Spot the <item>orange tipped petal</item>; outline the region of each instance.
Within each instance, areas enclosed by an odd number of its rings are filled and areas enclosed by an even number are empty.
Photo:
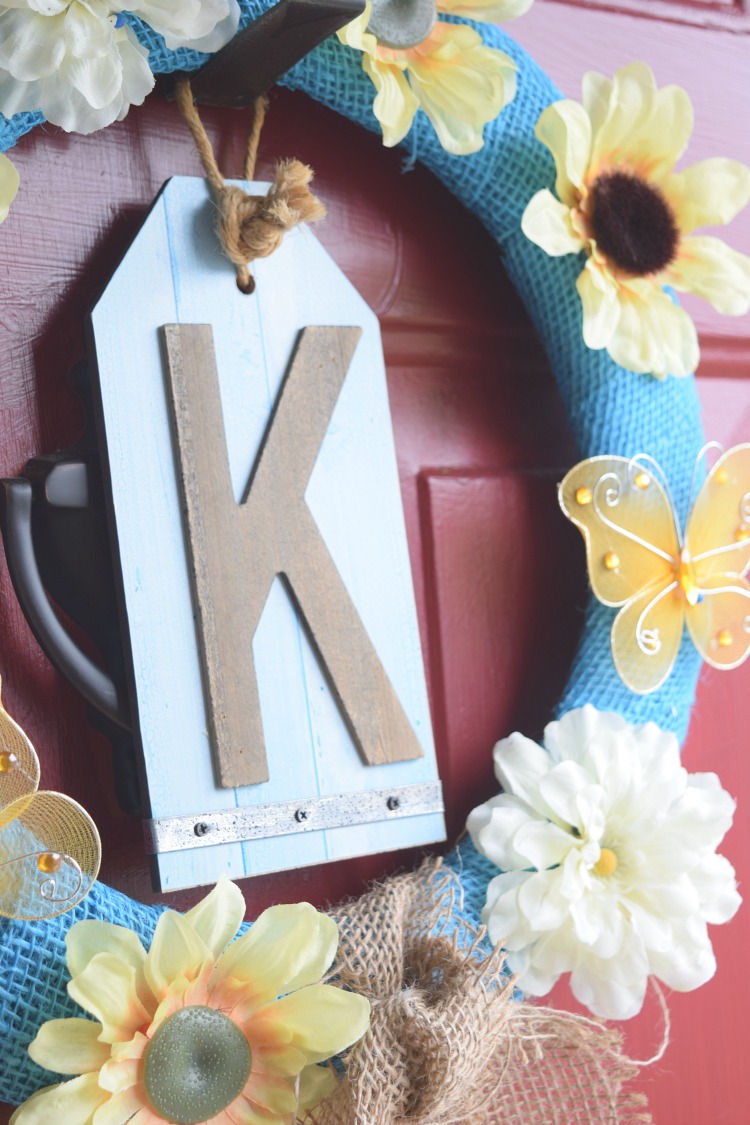
[[[267,1030],[284,1028],[291,1036],[290,1043],[307,1056],[308,1063],[321,1062],[337,1054],[361,1038],[369,1026],[370,1003],[362,996],[329,985],[312,985],[285,997],[258,1014],[256,1018]]]
[[[86,968],[69,982],[68,991],[71,997],[102,1024],[101,1040],[106,1043],[129,1041],[141,1027],[150,1020],[151,1014],[143,1005],[137,993],[137,970],[110,953],[99,953],[92,958]]]
[[[111,1059],[102,1066],[99,1075],[99,1082],[102,1088],[113,1094],[119,1094],[137,1084],[141,1080],[142,1066],[141,1059],[128,1058],[124,1059]]]
[[[61,1074],[82,1074],[96,1071],[110,1058],[110,1047],[98,1039],[103,1027],[100,1023],[84,1019],[73,1018],[48,1021],[42,1025],[28,1049],[30,1057],[40,1066]]]
[[[662,191],[674,210],[682,234],[689,234],[699,227],[729,223],[747,204],[750,199],[750,169],[736,161],[723,158],[712,158],[700,162],[668,178],[662,185]]]
[[[271,1113],[282,1115],[293,1114],[297,1106],[296,1083],[296,1076],[289,1078],[283,1078],[258,1072],[254,1068],[243,1091],[243,1096],[256,1107],[266,1110]]]
[[[750,257],[735,251],[720,239],[710,236],[688,237],[683,240],[677,260],[667,270],[667,279],[677,290],[691,292],[708,301],[718,311],[726,315],[743,316],[750,310]]]
[[[183,917],[215,958],[219,956],[236,935],[245,916],[245,900],[239,888],[223,874],[214,889]]]
[[[149,952],[144,963],[144,974],[152,991],[157,998],[162,997],[172,982],[180,976],[192,980],[197,976],[205,961],[213,957],[211,952],[187,919],[173,911],[167,911],[159,918]]]
[[[338,931],[335,922],[306,903],[273,907],[263,912],[247,933],[229,946],[216,965],[215,978],[232,977],[248,986],[253,993],[268,1000],[293,991],[320,979],[331,965],[338,945]]]
[[[591,121],[583,106],[571,100],[562,100],[551,105],[543,111],[535,128],[535,135],[550,151],[555,161],[557,174],[555,187],[559,199],[570,207],[576,204],[583,187],[591,156],[592,136]]]
[[[12,1125],[90,1125],[95,1111],[111,1096],[98,1086],[96,1074],[87,1074],[64,1083],[48,1087],[40,1091],[16,1110],[11,1119]]]
[[[146,951],[135,933],[125,927],[111,923],[87,918],[73,925],[65,938],[67,963],[71,977],[75,977],[86,969],[93,957],[104,951],[111,953],[136,969],[141,969],[146,958]]]
[[[92,1125],[130,1125],[134,1120],[138,1121],[138,1112],[146,1108],[149,1112],[145,1089],[141,1086],[134,1086],[114,1096],[97,1110],[92,1120]]]

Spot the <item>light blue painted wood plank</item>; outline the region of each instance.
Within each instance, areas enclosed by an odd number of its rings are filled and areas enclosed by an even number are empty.
[[[266,329],[257,299],[242,294],[235,285],[233,272],[219,252],[222,274],[213,276],[217,250],[213,205],[205,206],[206,190],[204,180],[179,180],[180,191],[166,199],[172,257],[179,274],[178,319],[184,323],[208,322],[213,325],[230,469],[237,501],[242,497],[286,368],[280,364],[269,365],[264,338]],[[316,763],[310,751],[310,734],[301,664],[298,622],[279,581],[272,588],[254,643],[269,768],[269,782],[234,793],[232,802],[240,805],[265,804],[317,793]],[[246,844],[243,851],[246,874],[297,866],[301,845],[295,838]],[[323,832],[309,837],[309,864],[327,859]]]
[[[364,768],[325,682],[325,678],[304,637],[302,641],[311,723],[321,794],[432,780],[436,775],[433,743],[392,432],[379,328],[376,318],[350,284],[339,294],[324,323],[360,323],[364,330],[305,496],[425,752],[423,760]],[[299,270],[291,304],[308,318],[320,315],[315,280],[326,272],[325,251],[307,229],[298,233],[311,243],[308,253],[313,272],[308,278]],[[336,830],[327,834],[330,859],[383,850],[383,826],[376,824]],[[442,817],[402,821],[389,827],[386,835],[394,848],[443,839]],[[273,298],[287,265],[278,261],[279,274],[268,287],[272,298],[263,307],[263,325],[279,351],[274,363],[284,363],[280,343],[290,348],[290,333]]]
[[[152,809],[156,815],[165,815],[167,809],[194,811],[197,792],[205,809],[226,807],[226,795],[216,791],[211,765],[195,635],[189,579],[179,515],[179,501],[171,445],[159,340],[159,326],[177,318],[173,284],[173,266],[166,225],[165,198],[162,194],[92,315],[95,335],[120,554],[132,647],[139,717]],[[232,845],[222,856],[223,867],[238,878],[245,872],[241,845]],[[190,867],[201,882],[215,879],[215,862],[197,854]],[[171,885],[169,862],[161,876],[166,889]]]
[[[256,264],[256,295],[241,295],[215,240],[213,207],[203,180],[177,178],[170,182],[93,315],[110,449],[114,497],[138,690],[138,702],[153,816],[183,815],[435,779],[436,767],[377,319],[310,232],[304,228],[291,232],[275,255]],[[376,767],[363,766],[281,582],[275,583],[253,642],[271,777],[267,783],[234,791],[217,789],[213,780],[187,562],[158,340],[158,327],[173,321],[213,325],[231,474],[237,499],[241,497],[300,329],[308,324],[361,325],[363,334],[305,495],[426,755],[421,760]],[[157,859],[164,889],[213,881],[223,869],[236,877],[442,839],[442,817],[436,815],[255,842],[165,854]]]

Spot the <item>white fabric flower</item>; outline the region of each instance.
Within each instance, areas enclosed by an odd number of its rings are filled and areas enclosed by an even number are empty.
[[[239,25],[240,11],[237,0],[178,0],[143,0],[139,3],[112,4],[111,10],[118,11],[126,9],[137,15],[163,36],[167,47],[171,50],[184,46],[201,51],[212,52],[222,48],[234,35]]]
[[[41,110],[48,120],[66,130],[87,134],[125,117],[131,104],[141,104],[154,85],[147,52],[123,21],[121,5],[110,0],[11,0],[0,8],[0,111],[8,117],[20,111]],[[128,7],[165,36],[169,48],[188,45],[204,50],[216,50],[236,32],[239,16],[238,0],[182,0],[178,5],[171,0],[148,0]]]
[[[649,974],[679,992],[694,989],[714,976],[715,962],[706,924],[727,922],[741,904],[731,864],[715,851],[732,822],[735,805],[714,774],[689,774],[680,764],[677,738],[651,723],[633,727],[619,716],[587,707],[569,712],[545,729],[544,748],[517,733],[498,743],[494,752],[496,774],[505,792],[472,811],[467,826],[477,849],[505,871],[490,882],[482,918],[493,941],[503,943],[520,988],[531,995],[544,996],[564,972],[570,972],[573,995],[600,1017],[622,1019],[633,1017],[641,1008]]]

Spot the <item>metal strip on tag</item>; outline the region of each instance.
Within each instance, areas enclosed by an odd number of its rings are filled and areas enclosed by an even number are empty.
[[[154,854],[343,827],[444,812],[441,782],[435,782],[323,797],[195,815],[153,819],[143,822],[147,853]]]

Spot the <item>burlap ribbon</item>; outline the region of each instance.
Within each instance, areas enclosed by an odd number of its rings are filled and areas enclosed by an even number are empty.
[[[395,878],[333,913],[342,933],[336,970],[340,983],[369,997],[372,1005],[371,1027],[347,1059],[347,1077],[332,1097],[303,1119],[309,1125],[589,1125],[653,1125],[643,1096],[623,1088],[639,1068],[622,1054],[619,1034],[582,1018],[513,1000],[513,982],[504,975],[499,952],[489,950],[483,930],[474,930],[454,914],[462,891],[454,873],[433,862],[420,871]]]

